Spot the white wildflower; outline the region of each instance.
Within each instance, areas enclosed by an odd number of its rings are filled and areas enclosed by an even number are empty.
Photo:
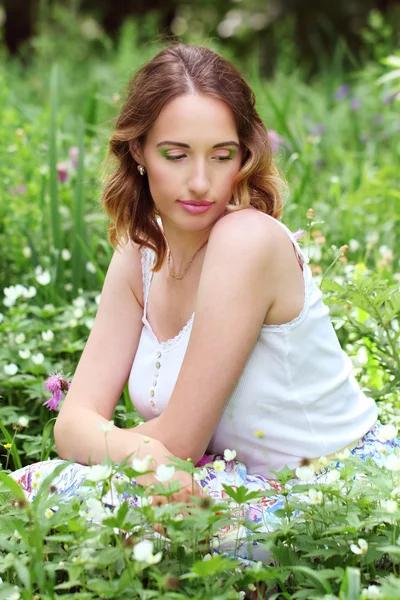
[[[388,425],[382,425],[377,432],[377,437],[381,442],[385,442],[391,440],[397,436],[397,427],[391,424],[386,424]]]
[[[323,456],[319,458],[319,463],[321,467],[325,467],[329,464],[329,460],[324,456]]]
[[[111,431],[114,425],[114,421],[112,420],[107,423],[108,424],[103,423],[99,423],[98,426],[99,430],[106,433]]]
[[[162,464],[157,467],[155,476],[158,481],[162,482],[166,482],[172,479],[173,476],[175,471],[175,467],[172,465],[169,466],[167,465]]]
[[[347,448],[345,448],[343,452],[340,452],[336,453],[336,457],[341,461],[343,461],[349,458],[351,454],[349,449]]]
[[[374,600],[378,599],[383,598],[383,596],[381,592],[379,587],[375,585],[371,585],[367,587],[369,588],[363,590],[361,594],[361,598],[363,599],[370,600]]]
[[[26,337],[24,333],[19,333],[21,334],[17,334],[15,338],[15,342],[18,344],[22,344],[26,339]]]
[[[386,459],[384,465],[385,468],[391,471],[399,471],[400,469],[400,457],[394,454],[390,454]]]
[[[85,299],[81,296],[80,296],[72,300],[73,305],[77,308],[84,308],[86,304],[86,303]]]
[[[49,329],[50,330],[44,331],[43,331],[41,335],[43,340],[47,342],[50,342],[54,340],[54,335],[53,331]]]
[[[162,552],[158,552],[155,556],[153,553],[154,546],[152,540],[143,540],[134,546],[133,555],[134,559],[140,562],[144,562],[149,565],[156,564],[161,560],[162,556]]]
[[[18,417],[17,424],[22,427],[27,427],[29,423],[29,421],[28,417],[24,416]]]
[[[64,261],[69,261],[71,258],[71,254],[69,250],[67,249],[63,249],[61,252],[61,256]]]
[[[96,271],[96,269],[93,263],[89,261],[86,264],[86,270],[91,273],[95,273]]]
[[[322,491],[318,490],[318,491],[313,488],[312,488],[308,490],[308,496],[309,496],[308,500],[307,500],[309,504],[315,504],[313,505],[321,504],[323,501],[323,495]]]
[[[28,349],[24,349],[26,350],[19,350],[18,353],[21,359],[27,359],[31,357],[31,351]]]
[[[389,499],[385,499],[382,504],[382,508],[388,512],[389,514],[393,514],[397,512],[399,507],[398,508],[398,503],[394,500]]]
[[[104,506],[101,501],[93,497],[89,497],[81,507],[79,515],[83,517],[87,517],[95,522],[99,522],[108,517],[111,513],[110,509]]]
[[[15,375],[18,371],[18,366],[14,363],[10,363],[3,366],[3,371],[4,369],[5,374],[10,375]]]
[[[95,483],[102,482],[110,478],[112,473],[112,467],[109,465],[103,465],[99,464],[91,467],[90,470],[86,476],[88,480]]]
[[[233,450],[225,449],[224,453],[224,457],[225,461],[229,461],[234,460],[237,454],[235,450]]]
[[[350,252],[356,252],[360,247],[360,243],[358,240],[354,239],[350,239],[348,244]]]
[[[43,363],[45,358],[43,354],[40,352],[36,353],[38,354],[33,354],[31,357],[31,358],[34,363],[38,365]]]
[[[216,472],[221,472],[225,471],[226,466],[224,461],[222,460],[217,460],[213,462],[213,466]]]
[[[98,294],[95,298],[95,302],[98,306],[99,305],[101,297],[101,294]]]
[[[311,464],[306,466],[296,468],[295,472],[298,479],[303,480],[301,481],[306,481],[310,480],[313,476],[315,472],[315,467]]]
[[[44,513],[45,517],[49,519],[53,516],[53,511],[49,508],[47,508]]]
[[[30,247],[29,246],[25,246],[22,251],[24,257],[26,258],[30,258],[32,255],[32,251]]]
[[[68,324],[70,326],[68,327],[74,328],[78,325],[78,321],[77,323],[76,319],[71,319]]]
[[[64,289],[67,291],[72,291],[73,287],[71,283],[69,282],[64,285]]]
[[[208,474],[208,472],[207,468],[203,467],[200,471],[198,471],[193,474],[193,478],[197,481],[203,481],[207,478]]]
[[[326,483],[332,483],[340,479],[340,471],[336,469],[331,469],[327,474],[326,479]]]
[[[24,295],[25,298],[30,298],[34,297],[37,293],[37,291],[35,287],[33,286],[29,286],[29,288],[25,290]]]
[[[82,317],[83,315],[83,310],[80,308],[78,308],[73,311],[73,313],[74,317],[78,319]]]
[[[84,321],[85,326],[90,330],[92,329],[94,323],[94,319],[93,318],[89,318]]]
[[[210,553],[206,553],[208,554],[204,555],[203,560],[205,562],[209,562],[207,561],[211,560],[212,557]]]
[[[355,554],[360,555],[364,555],[367,553],[368,549],[368,542],[361,538],[358,541],[357,545],[355,544],[351,544],[350,547],[351,551]]]
[[[139,508],[143,508],[152,505],[153,497],[151,496],[137,496],[137,503]]]
[[[142,459],[134,458],[132,460],[132,468],[137,472],[142,473],[146,471],[150,470],[150,464],[152,460],[152,456],[151,455],[147,455],[146,457]]]
[[[35,270],[35,275],[36,279],[39,284],[44,286],[49,284],[51,280],[51,276],[49,271],[45,270],[43,271],[41,267],[37,267]]]

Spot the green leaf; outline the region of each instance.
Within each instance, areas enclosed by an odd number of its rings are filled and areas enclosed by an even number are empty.
[[[347,567],[345,573],[343,581],[339,591],[339,593],[341,600],[359,600],[361,589],[361,577],[360,570],[356,568],[351,567]]]

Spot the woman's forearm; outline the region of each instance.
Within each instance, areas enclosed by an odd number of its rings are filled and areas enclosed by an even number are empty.
[[[108,425],[107,419],[92,410],[78,406],[72,414],[65,414],[57,419],[54,430],[54,435],[57,452],[60,457],[65,460],[71,460],[84,465],[101,463],[108,456],[118,464],[128,456],[142,458],[151,454],[157,463],[166,462],[165,456],[170,454],[164,446],[157,440],[152,438],[144,433],[139,433],[140,427],[128,430],[119,428],[115,426],[107,433],[99,429],[99,424]]]

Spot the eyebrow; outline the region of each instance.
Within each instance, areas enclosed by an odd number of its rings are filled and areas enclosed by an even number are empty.
[[[168,141],[163,141],[159,143],[158,143],[156,147],[165,146],[177,146],[187,148],[191,148],[188,144],[180,142],[170,141],[166,140]],[[235,146],[240,149],[240,145],[235,141],[228,141],[226,142],[222,142],[218,143],[211,147],[213,148],[213,149],[222,147],[231,146]]]

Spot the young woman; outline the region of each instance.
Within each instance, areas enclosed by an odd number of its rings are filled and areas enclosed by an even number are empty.
[[[274,512],[283,505],[275,473],[286,465],[295,470],[306,461],[320,478],[321,457],[335,458],[335,454],[347,448],[353,454],[382,460],[381,446],[390,453],[399,440],[380,441],[377,405],[362,393],[352,373],[351,361],[341,348],[303,252],[288,228],[279,221],[282,211],[282,181],[273,162],[267,131],[255,107],[255,95],[235,67],[210,49],[201,46],[179,44],[168,46],[135,74],[110,142],[110,157],[115,158],[115,168],[104,184],[103,204],[111,220],[108,234],[115,251],[106,276],[96,319],[55,426],[55,441],[60,458],[76,462],[59,477],[57,485],[67,496],[76,494],[90,467],[108,456],[119,462],[132,453],[141,460],[151,453],[157,464],[168,464],[171,455],[205,466],[195,488],[195,494],[224,498],[222,484],[247,486],[249,490],[277,490],[276,497],[250,505],[247,517],[267,529],[274,528]],[[112,428],[106,436],[97,426],[109,423],[127,380],[132,403],[147,422],[133,429]],[[30,500],[34,494],[28,479],[35,470],[45,474],[61,461],[48,461],[14,472]],[[176,471],[174,476],[183,487],[172,499],[188,501],[193,488],[189,475]],[[266,557],[255,543],[250,556],[244,527],[236,555],[255,559]],[[232,551],[238,533],[227,528],[217,534],[221,551]],[[156,481],[152,473],[137,479],[146,485]]]

